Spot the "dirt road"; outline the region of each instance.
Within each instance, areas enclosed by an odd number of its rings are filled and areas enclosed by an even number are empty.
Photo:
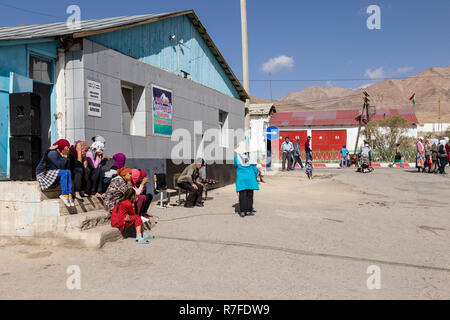
[[[152,207],[151,213],[159,217],[159,223],[151,233],[157,237],[148,246],[135,244],[133,238],[107,244],[102,250],[86,250],[48,247],[16,246],[0,247],[0,299],[277,299],[450,299],[450,176],[419,174],[411,169],[377,169],[373,174],[359,174],[350,169],[316,169],[314,180],[308,181],[301,171],[266,177],[260,191],[255,194],[256,216],[241,218],[235,213],[233,205],[238,201],[233,185],[211,192],[205,207],[192,209],[176,208],[161,210]],[[66,285],[67,268],[72,265],[79,266],[81,273],[81,290],[69,290]],[[366,270],[371,266],[378,270],[380,289],[368,290],[367,281],[371,275]]]

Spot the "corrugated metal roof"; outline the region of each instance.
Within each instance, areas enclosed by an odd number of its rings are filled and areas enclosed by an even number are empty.
[[[251,99],[227,63],[193,10],[187,10],[178,12],[117,17],[81,21],[81,28],[74,30],[68,28],[66,22],[34,25],[23,25],[12,27],[0,27],[0,41],[17,40],[25,40],[29,39],[71,37],[76,38],[85,37],[94,34],[109,32],[114,30],[132,27],[141,24],[150,23],[159,20],[176,16],[187,15],[196,28],[219,63],[224,69],[227,76],[235,87],[239,94],[242,100]]]
[[[167,16],[174,13],[162,13],[160,14],[151,14],[132,16],[126,16],[100,19],[86,20],[80,22],[81,28],[74,30],[68,28],[66,22],[62,22],[46,24],[28,25],[23,25],[12,27],[4,27],[0,28],[0,40],[18,40],[53,37],[57,37],[67,35],[71,35],[75,33],[94,31],[99,31],[99,30],[132,24],[159,17]]]
[[[315,126],[351,126],[358,125],[359,123],[360,110],[325,110],[323,111],[293,112],[287,112],[275,113],[272,117],[270,123],[271,125],[281,127]],[[375,115],[371,116],[371,120],[380,120],[386,117],[398,114],[400,115],[413,124],[417,124],[418,120],[414,112],[415,111],[404,109],[393,109],[383,110],[381,109],[376,111]]]

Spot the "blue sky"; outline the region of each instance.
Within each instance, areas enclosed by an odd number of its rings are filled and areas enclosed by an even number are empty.
[[[332,81],[273,81],[273,99],[278,98],[291,91],[297,91],[309,85],[333,85],[349,88],[356,88],[375,81],[369,78],[400,77],[412,75],[433,66],[444,67],[450,65],[450,1],[446,0],[397,0],[383,1],[347,0],[343,1],[325,0],[308,1],[292,0],[247,0],[250,79],[264,81],[250,81],[250,94],[264,98],[270,98],[268,75],[262,68],[263,64],[276,57],[285,56],[281,61],[282,69],[272,74],[272,80],[309,80],[320,79]],[[0,23],[1,27],[22,24],[47,23],[66,20],[66,8],[71,4],[80,5],[82,19],[88,19],[138,14],[167,12],[194,9],[216,44],[239,79],[242,79],[240,0],[168,0],[160,1],[148,0],[108,1],[104,0],[86,1],[58,1],[0,0]],[[381,9],[381,30],[369,30],[365,24],[369,16],[365,10],[370,5],[378,5]],[[6,7],[1,3],[45,14],[41,15]],[[366,79],[370,80],[337,81],[335,79]]]

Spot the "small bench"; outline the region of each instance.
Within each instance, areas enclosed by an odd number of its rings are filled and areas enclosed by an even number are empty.
[[[166,174],[159,174],[159,176],[164,180],[162,181],[158,181],[158,175],[154,174],[154,183],[155,191],[156,191],[161,194],[160,195],[159,205],[155,206],[158,208],[168,208],[173,207],[170,203],[170,194],[173,193],[177,193],[178,191],[174,189],[167,188],[166,182],[165,177],[166,179]],[[164,203],[163,199],[164,197],[164,193],[167,193],[168,198],[168,202],[166,207],[164,207]],[[159,185],[162,187],[158,188],[158,186]],[[162,183],[157,183],[160,182]]]

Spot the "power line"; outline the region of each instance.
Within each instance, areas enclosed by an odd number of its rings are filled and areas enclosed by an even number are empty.
[[[51,15],[44,13],[27,9],[22,8],[7,4],[1,3],[0,4],[0,5],[6,7],[29,13],[35,14],[43,16],[51,17],[53,18],[64,19],[64,20],[68,17],[64,17]]]
[[[253,82],[270,82],[268,81],[275,82],[323,82],[332,81],[336,82],[343,81],[380,81],[392,79],[395,80],[413,79],[422,78],[450,78],[450,76],[442,75],[444,76],[420,76],[402,77],[398,77],[376,78],[348,78],[326,79],[280,79],[276,80],[272,79],[273,80],[266,79],[268,80],[262,79],[255,79],[249,81]]]

